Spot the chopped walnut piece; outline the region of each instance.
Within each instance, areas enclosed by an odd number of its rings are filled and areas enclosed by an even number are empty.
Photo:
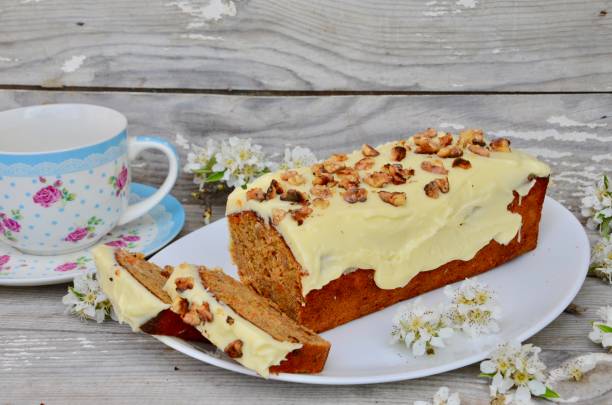
[[[355,187],[347,190],[341,194],[345,201],[352,204],[358,202],[365,202],[367,199],[367,190],[362,188]]]
[[[471,144],[476,145],[485,146],[484,135],[483,131],[480,129],[468,129],[460,132],[458,141],[458,145],[463,148]]]
[[[273,225],[278,225],[285,217],[287,213],[287,212],[281,209],[275,208],[273,209],[272,210],[272,218],[271,220]]]
[[[381,188],[392,181],[393,177],[389,174],[384,172],[373,172],[364,178],[364,182],[369,185],[376,188]]]
[[[321,198],[316,198],[312,201],[312,205],[316,208],[324,209],[328,207],[330,203],[329,200]]]
[[[410,177],[414,175],[414,169],[404,169],[401,164],[397,163],[395,164],[385,164],[381,169],[381,171],[388,174],[392,176],[391,182],[395,185],[405,184]]]
[[[444,158],[454,158],[459,157],[463,155],[463,150],[460,148],[456,146],[448,146],[441,148],[437,153],[438,156]]]
[[[484,147],[479,145],[468,145],[468,149],[472,152],[476,154],[484,157],[488,157],[490,156],[490,152]]]
[[[202,322],[212,322],[214,318],[213,314],[210,309],[209,303],[205,302],[203,302],[203,303],[195,308],[195,310],[197,313],[199,317]]]
[[[368,144],[363,144],[361,149],[362,153],[365,157],[374,157],[379,155],[380,153],[373,147]]]
[[[181,316],[185,315],[187,313],[189,305],[187,300],[183,298],[179,297],[178,297],[173,301],[171,310]]]
[[[311,168],[312,174],[315,176],[319,176],[322,174],[323,174],[327,173],[322,163],[316,163],[311,166]]]
[[[305,193],[295,189],[290,189],[280,195],[280,199],[283,201],[288,201],[294,203],[298,203],[302,204],[307,202],[308,201],[308,197]]]
[[[501,152],[511,152],[510,144],[512,143],[506,138],[497,138],[490,142],[490,147],[492,151]]]
[[[457,158],[453,161],[452,166],[454,168],[459,168],[464,169],[466,170],[471,168],[471,164],[470,161],[462,158]]]
[[[406,194],[403,192],[395,192],[380,191],[378,194],[381,200],[396,207],[405,205],[406,201]]]
[[[254,188],[250,189],[249,189],[246,194],[247,200],[255,200],[261,202],[265,200],[266,196],[264,192],[261,188],[257,187]]]
[[[341,169],[336,172],[336,176],[340,177],[342,179],[346,179],[352,182],[360,183],[360,176],[357,170],[353,168],[346,167]]]
[[[403,160],[405,158],[406,154],[406,148],[402,146],[394,146],[391,150],[391,160],[396,161],[398,162]]]
[[[428,128],[424,131],[416,133],[415,136],[420,136],[425,137],[432,138],[437,136],[437,132],[436,129],[432,128]]]
[[[328,160],[331,161],[339,162],[343,162],[347,160],[348,158],[349,157],[345,154],[332,154]]]
[[[161,272],[160,272],[163,277],[168,278],[169,278],[173,271],[174,270],[172,266],[166,265]]]
[[[313,186],[314,185],[329,185],[331,186],[336,184],[334,177],[332,174],[325,173],[321,173],[321,174],[314,177],[312,181]]]
[[[333,193],[332,189],[326,186],[322,185],[314,185],[310,190],[310,194],[311,194],[316,197],[321,198],[325,198],[323,199],[330,198],[333,194]]]
[[[436,174],[441,174],[443,175],[448,174],[448,170],[444,167],[443,161],[437,159],[436,160],[430,161],[423,161],[421,164],[421,169],[428,172]]]
[[[272,179],[268,188],[265,195],[265,199],[268,200],[274,199],[276,196],[281,194],[285,191],[284,190],[280,184],[276,179]]]
[[[417,144],[415,148],[415,153],[420,154],[433,154],[437,153],[440,149],[440,147],[439,143],[434,141],[435,140],[429,140],[425,142],[421,142],[421,144]]]
[[[224,352],[231,358],[238,358],[242,357],[243,352],[242,354],[243,343],[241,340],[237,339],[230,343],[225,347]]]
[[[358,187],[360,183],[360,181],[354,181],[350,178],[343,178],[338,182],[338,186],[343,189],[348,190],[348,189]]]
[[[442,133],[441,137],[439,134],[438,139],[439,143],[441,147],[445,147],[453,143],[453,138],[451,134],[449,133]]]
[[[323,166],[326,172],[331,173],[335,173],[339,170],[345,167],[345,165],[336,161],[335,161],[328,160],[323,163]]]
[[[291,216],[298,224],[298,226],[301,226],[306,218],[314,211],[312,209],[306,206],[303,207],[299,209],[289,211],[291,215]]]
[[[183,315],[182,314],[181,319],[187,324],[193,326],[198,326],[201,322],[201,321],[198,315],[194,309],[191,309]]]
[[[448,193],[450,189],[449,184],[448,178],[446,177],[442,178],[436,179],[434,181],[437,186],[442,193]]]
[[[375,164],[375,160],[373,158],[369,157],[364,157],[355,163],[354,168],[357,170],[367,170],[371,169],[374,165]]]
[[[449,183],[447,178],[442,178],[440,179],[436,179],[428,183],[424,186],[424,190],[426,195],[431,198],[437,199],[441,193],[447,193],[449,190]]]
[[[287,171],[281,172],[280,176],[281,180],[286,181],[291,177],[298,175],[297,171],[293,170],[289,170]]]
[[[227,316],[226,319],[226,323],[230,325],[233,325],[235,321],[234,320],[231,316]]]
[[[181,292],[186,291],[184,290],[192,289],[194,286],[194,281],[192,277],[179,277],[181,278],[176,278],[175,281],[176,291]]]

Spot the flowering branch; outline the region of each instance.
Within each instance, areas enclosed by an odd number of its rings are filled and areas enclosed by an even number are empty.
[[[115,315],[110,302],[102,290],[97,279],[96,273],[90,272],[74,277],[73,286],[68,286],[68,293],[62,298],[62,302],[67,305],[66,312],[77,316],[82,319],[90,319],[100,323],[109,318],[115,320]]]

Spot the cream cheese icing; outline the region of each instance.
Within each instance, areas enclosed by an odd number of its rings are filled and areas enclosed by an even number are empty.
[[[158,315],[162,311],[171,307],[159,299],[138,281],[123,267],[115,259],[114,249],[104,245],[98,245],[92,251],[97,270],[98,279],[102,289],[109,299],[120,323],[126,323],[130,325],[133,331],[139,331],[141,326]]]
[[[207,302],[213,317],[212,321],[203,322],[195,327],[217,347],[223,349],[238,339],[243,342],[242,351],[242,356],[233,360],[265,377],[269,377],[269,367],[280,364],[290,352],[302,347],[302,343],[280,342],[267,333],[236,313],[232,308],[216,299],[202,284],[197,267],[187,264],[182,264],[175,268],[164,287],[165,291],[175,300],[180,297],[186,299],[190,305],[198,306]],[[176,286],[176,279],[189,277],[194,280],[193,288],[178,292]],[[229,316],[234,321],[230,324],[226,321]]]
[[[374,279],[378,288],[391,289],[405,286],[417,273],[434,269],[452,260],[468,260],[492,240],[505,245],[517,235],[521,226],[521,215],[507,211],[507,207],[513,200],[515,191],[521,196],[527,195],[535,182],[528,176],[547,177],[551,168],[529,155],[520,151],[504,152],[491,152],[489,157],[477,155],[465,149],[463,157],[471,162],[471,169],[451,168],[453,159],[441,159],[448,172],[449,192],[434,200],[425,194],[423,186],[435,179],[445,177],[421,169],[421,163],[438,157],[410,152],[401,162],[404,168],[413,168],[416,174],[403,185],[388,184],[382,189],[372,187],[364,182],[359,185],[368,191],[367,202],[348,204],[340,195],[344,190],[335,187],[327,208],[313,208],[312,214],[300,225],[288,215],[275,226],[304,270],[301,281],[304,297],[312,290],[321,288],[346,272],[356,269],[375,269]],[[256,187],[266,190],[272,179],[278,180],[284,189],[295,189],[308,193],[312,185],[313,174],[310,167],[295,169],[306,180],[304,184],[296,186],[280,180],[280,172],[269,173],[258,178],[245,189],[237,188],[229,196],[226,211],[226,215],[251,210],[271,225],[274,210],[295,210],[296,205],[276,198],[265,202],[246,198],[247,190]],[[391,142],[376,147],[380,154],[374,158],[375,162],[372,170],[379,170],[384,164],[391,163],[391,150],[398,142]],[[394,206],[382,201],[376,193],[381,190],[393,192],[405,192],[407,201],[404,206]],[[354,151],[344,163],[349,168],[364,157],[360,151]]]

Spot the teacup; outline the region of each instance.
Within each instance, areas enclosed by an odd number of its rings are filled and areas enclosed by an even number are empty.
[[[127,119],[123,114],[105,107],[81,104],[53,104],[21,108],[0,112],[0,240],[28,254],[45,255],[63,254],[84,249],[93,244],[117,225],[125,224],[145,214],[168,194],[176,181],[178,170],[178,157],[172,145],[162,139],[146,137],[127,138]],[[132,205],[128,205],[130,177],[129,161],[146,149],[156,149],[165,154],[169,161],[169,172],[162,186],[151,197]]]

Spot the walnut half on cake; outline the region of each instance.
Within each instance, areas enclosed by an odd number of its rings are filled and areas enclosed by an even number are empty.
[[[481,130],[466,130],[457,135],[428,129],[409,138],[375,147],[367,145],[349,155],[337,154],[310,167],[267,174],[257,179],[245,189],[235,189],[229,197],[227,207],[232,256],[243,282],[274,301],[292,318],[318,332],[332,328],[400,301],[486,271],[536,247],[539,222],[550,170],[547,165],[524,153],[512,150],[508,140],[500,138],[487,143]]]

